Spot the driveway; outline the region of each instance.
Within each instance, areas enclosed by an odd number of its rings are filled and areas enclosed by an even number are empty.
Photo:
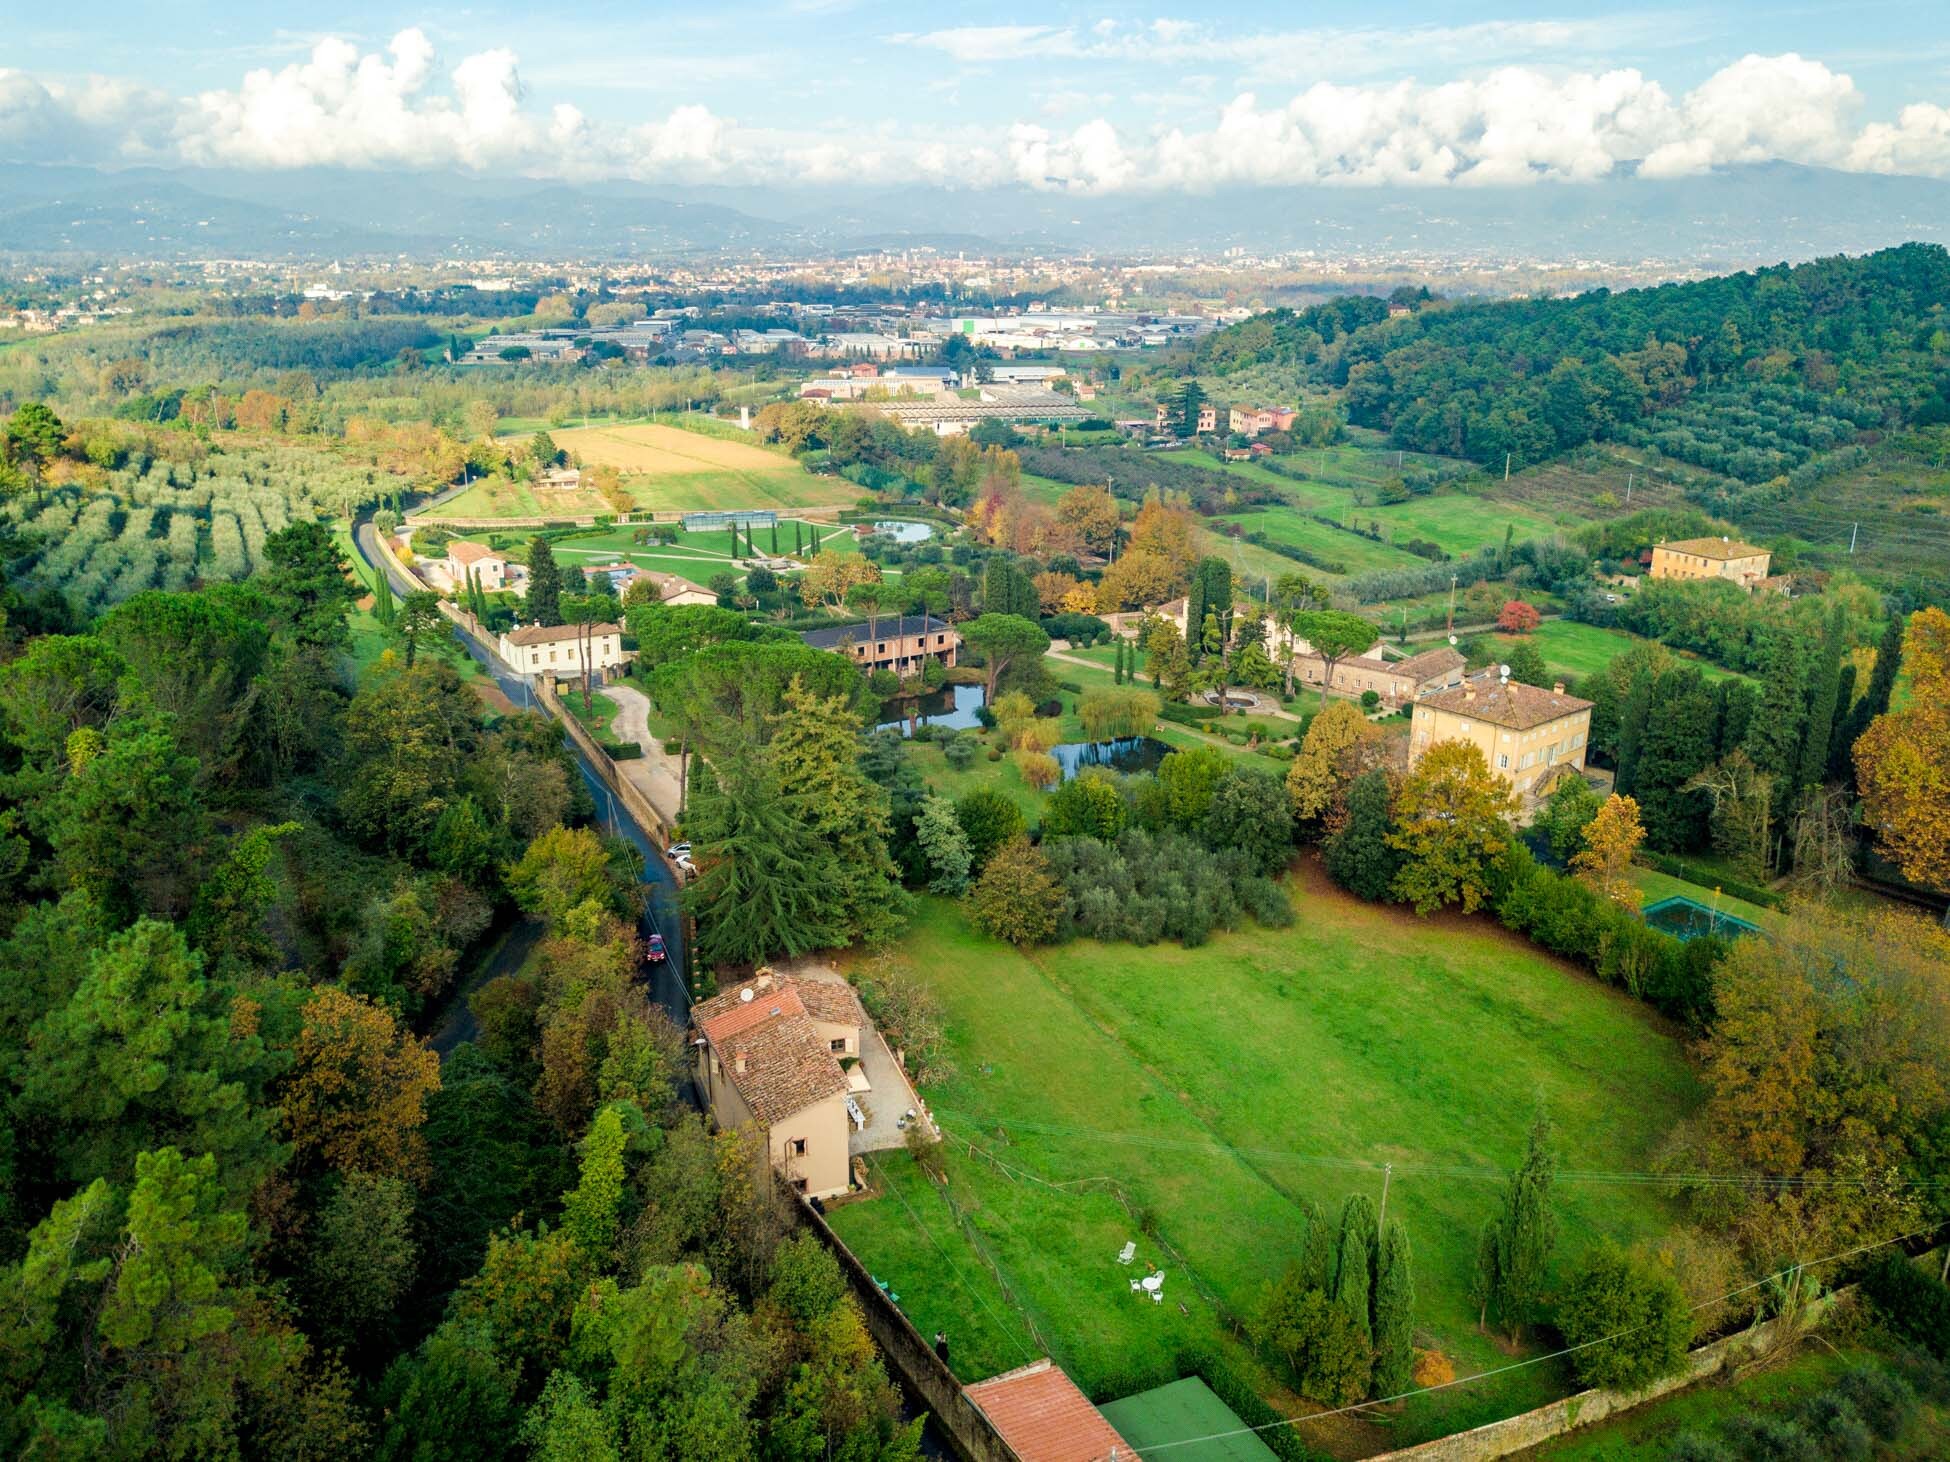
[[[872,1090],[856,1097],[868,1119],[865,1128],[849,1132],[849,1155],[900,1148],[905,1145],[905,1132],[898,1124],[910,1109],[918,1114],[922,1110],[913,1090],[876,1027],[869,1025],[862,1032],[860,1066]]]
[[[599,693],[616,705],[617,711],[610,724],[611,735],[617,740],[637,743],[644,753],[640,759],[617,761],[618,772],[647,798],[667,826],[677,823],[682,798],[676,756],[666,754],[648,726],[649,701],[641,692],[627,685],[613,684],[602,687]]]

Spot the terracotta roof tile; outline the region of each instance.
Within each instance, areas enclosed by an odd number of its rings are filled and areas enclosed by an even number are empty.
[[[484,545],[455,539],[448,544],[447,556],[454,561],[465,564],[474,563],[490,559],[500,560],[503,556]]]
[[[530,625],[518,628],[508,633],[507,638],[512,644],[523,645],[573,641],[579,639],[583,631],[581,626],[565,625],[550,626]],[[622,634],[622,626],[606,622],[589,626],[591,637]]]
[[[726,1076],[760,1121],[771,1125],[816,1102],[849,1090],[847,1079],[825,1040],[817,1034],[795,983],[763,975],[735,986],[694,1007],[692,1019],[708,1040]],[[742,1054],[744,1070],[737,1069]],[[749,989],[753,999],[742,998]]]
[[[1060,1368],[1046,1359],[965,1388],[967,1396],[980,1408],[1023,1462],[1107,1462],[1114,1452],[1120,1462],[1138,1462],[1139,1455]]]
[[[1662,543],[1657,546],[1671,552],[1677,552],[1722,561],[1768,555],[1769,550],[1739,541],[1720,537],[1707,537]]]
[[[1445,711],[1511,729],[1527,730],[1591,708],[1593,702],[1518,682],[1501,680],[1493,670],[1467,679],[1463,685],[1424,696],[1414,705]]]

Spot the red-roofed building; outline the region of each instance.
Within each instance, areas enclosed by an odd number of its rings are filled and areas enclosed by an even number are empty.
[[[1046,1358],[967,1387],[965,1394],[979,1408],[1023,1462],[1141,1462],[1138,1454],[1059,1367]]]
[[[857,996],[843,981],[819,982],[761,969],[754,977],[695,1005],[691,1016],[700,1038],[695,1047],[698,1081],[717,1124],[725,1129],[755,1122],[765,1129],[772,1164],[796,1190],[814,1197],[829,1197],[849,1190],[849,1120],[847,1105],[852,1084],[842,1061],[858,1062],[866,1018]]]

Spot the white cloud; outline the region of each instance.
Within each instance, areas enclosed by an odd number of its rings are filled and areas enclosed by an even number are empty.
[[[1025,90],[1016,122],[985,128],[904,120],[776,130],[748,128],[694,101],[625,125],[593,120],[570,101],[530,96],[513,51],[495,48],[444,61],[424,32],[409,28],[375,51],[333,37],[317,41],[303,60],[247,72],[238,86],[179,99],[101,78],[62,83],[0,69],[0,155],[41,160],[144,160],[247,167],[457,168],[579,178],[625,175],[647,180],[933,182],[961,186],[1021,185],[1064,192],[1201,191],[1223,186],[1329,184],[1499,185],[1600,179],[1629,164],[1657,177],[1770,158],[1870,171],[1950,176],[1950,106],[1917,102],[1891,121],[1858,122],[1863,99],[1849,76],[1801,55],[1745,56],[1677,97],[1639,70],[1551,68],[1511,63],[1435,86],[1407,78],[1244,88],[1224,103],[1187,88],[1188,61],[1240,44],[1189,21],[965,28],[905,38],[975,66],[1018,57],[1126,53],[1178,57],[1172,126],[1122,127],[1104,113],[1114,104],[1158,112],[1157,94],[1106,85]],[[1419,33],[1422,43],[1484,48],[1546,43],[1565,23],[1538,22]]]

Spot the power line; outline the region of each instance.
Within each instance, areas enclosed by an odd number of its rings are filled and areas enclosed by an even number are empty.
[[[1465,1377],[1309,1415],[1147,1446],[1144,1451],[1149,1454],[1180,1447],[1289,1427],[1466,1385],[1614,1342],[1660,1322],[1650,1321],[1596,1339]],[[1794,1264],[1726,1293],[1688,1306],[1691,1311],[1703,1310],[1762,1287],[1793,1272],[1828,1264],[1934,1233],[1945,1225],[1940,1223],[1912,1233],[1866,1245],[1820,1259]]]
[[[894,1183],[882,1181],[886,1190],[893,1192],[911,1219],[938,1252],[958,1283],[988,1314],[998,1325],[1004,1335],[1013,1337],[1019,1354],[1029,1359],[1035,1359],[1033,1348],[1022,1344],[1020,1336],[995,1310],[981,1293],[967,1281],[946,1251]],[[880,1171],[879,1161],[869,1155],[875,1170]]]
[[[1230,1144],[1213,1141],[1116,1132],[1024,1120],[994,1123],[1013,1130],[1048,1136],[1085,1138],[1165,1151],[1198,1152],[1380,1174],[1386,1172],[1467,1180],[1506,1181],[1512,1171],[1506,1168],[1423,1162],[1389,1161]],[[1816,1175],[1744,1175],[1717,1173],[1664,1173],[1644,1171],[1557,1168],[1554,1177],[1563,1182],[1671,1187],[1707,1187],[1795,1189],[1876,1186],[1911,1188],[1938,1188],[1950,1183],[1947,1179],[1851,1178]],[[971,1115],[937,1107],[937,1120],[960,1122],[981,1131],[983,1124]]]

